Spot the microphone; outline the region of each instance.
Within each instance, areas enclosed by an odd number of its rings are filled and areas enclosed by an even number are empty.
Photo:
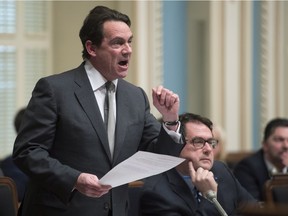
[[[210,190],[205,194],[206,200],[207,198],[210,202],[214,203],[213,204],[216,208],[220,214],[222,216],[228,216],[227,214],[218,201],[216,197],[216,193],[214,191]]]

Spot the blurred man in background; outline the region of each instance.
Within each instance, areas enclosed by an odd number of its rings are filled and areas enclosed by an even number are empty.
[[[244,159],[237,164],[234,169],[234,173],[239,181],[257,200],[262,201],[264,200],[263,188],[265,183],[273,174],[282,173],[287,173],[288,159],[288,119],[284,118],[275,118],[270,121],[266,126],[264,133],[262,144],[262,148],[252,155]]]

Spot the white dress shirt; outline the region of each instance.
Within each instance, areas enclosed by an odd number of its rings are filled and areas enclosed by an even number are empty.
[[[106,91],[105,84],[107,81],[101,74],[100,72],[95,69],[89,60],[86,60],[86,61],[84,66],[91,85],[94,92],[95,97],[102,116],[104,122],[104,103]],[[113,82],[115,86],[115,90],[113,96],[113,106],[116,108],[116,99],[115,94],[117,87],[118,81],[117,79],[112,81]],[[115,110],[114,108],[114,114],[116,120],[116,109]]]
[[[89,60],[86,60],[85,64],[84,66],[88,77],[92,87],[97,102],[102,116],[104,122],[104,105],[105,95],[106,91],[105,84],[107,81],[101,74],[100,72],[95,69]],[[180,124],[178,127],[176,131],[177,132],[168,129],[163,123],[163,126],[166,131],[176,143],[181,143],[181,135],[179,132],[180,128]],[[114,107],[116,107],[116,99],[115,95],[117,87],[118,81],[118,79],[111,81],[114,83],[115,87],[114,97],[113,104],[114,102]],[[116,118],[116,109],[114,109],[115,120]]]

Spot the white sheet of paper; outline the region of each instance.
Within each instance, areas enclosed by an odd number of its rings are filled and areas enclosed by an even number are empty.
[[[178,165],[186,159],[166,155],[153,153],[142,151],[138,151],[133,155],[129,158],[122,162],[116,166],[100,179],[100,184],[111,185],[112,187],[116,187],[134,181],[138,180],[154,175],[164,172]]]

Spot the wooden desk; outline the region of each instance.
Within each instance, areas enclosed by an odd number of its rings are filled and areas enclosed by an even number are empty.
[[[260,208],[255,207],[255,205],[248,206],[241,211],[241,216],[288,216],[288,205],[280,204],[271,205],[267,204],[264,203],[262,207]]]

